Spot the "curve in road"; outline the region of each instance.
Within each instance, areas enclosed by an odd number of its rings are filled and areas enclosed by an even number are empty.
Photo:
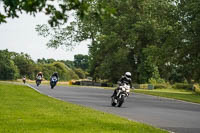
[[[116,114],[127,118],[130,120],[138,121],[152,125],[156,127],[172,131],[178,133],[200,133],[200,104],[193,104],[176,100],[163,98],[152,96],[140,94],[134,94],[130,95],[125,103],[120,108],[116,107],[112,107],[110,104],[110,97],[114,91],[108,89],[89,87],[77,87],[61,86],[57,86],[53,89],[50,89],[50,86],[44,85],[39,86],[31,85],[35,89],[44,94],[65,101],[86,106],[91,107],[95,109],[110,113]]]

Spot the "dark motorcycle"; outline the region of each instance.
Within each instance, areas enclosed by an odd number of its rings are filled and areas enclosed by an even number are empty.
[[[26,83],[26,78],[24,78],[22,79],[24,84]]]
[[[38,76],[36,80],[36,85],[39,86],[41,84],[42,78],[41,76]]]
[[[56,85],[58,81],[58,80],[56,76],[52,76],[54,77],[51,77],[50,82],[51,89],[53,89]]]
[[[111,104],[112,106],[116,106],[121,107],[125,100],[129,95],[130,89],[130,85],[124,84],[121,86],[120,85],[117,93],[115,97],[114,95],[111,99]]]

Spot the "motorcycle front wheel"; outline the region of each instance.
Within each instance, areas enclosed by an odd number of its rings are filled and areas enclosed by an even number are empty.
[[[119,107],[121,107],[124,102],[124,96],[122,95],[119,101],[118,106]]]
[[[41,82],[40,81],[36,81],[36,85],[39,86]]]
[[[111,97],[111,104],[112,106],[116,106],[116,104],[114,100],[115,100],[114,96],[112,99]]]
[[[52,90],[56,85],[56,83],[52,82],[50,84]]]

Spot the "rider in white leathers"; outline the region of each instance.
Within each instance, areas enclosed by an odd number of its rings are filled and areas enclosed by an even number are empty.
[[[118,82],[119,86],[123,84],[131,85],[130,86],[131,89],[132,87],[131,73],[130,72],[126,72],[125,75],[122,76]],[[120,88],[121,87],[119,87],[115,89],[113,95],[110,97],[116,96],[118,91]]]

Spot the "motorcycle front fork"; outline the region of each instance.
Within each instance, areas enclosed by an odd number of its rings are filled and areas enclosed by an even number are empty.
[[[117,90],[116,98],[117,97],[118,97],[120,93],[120,90]]]

